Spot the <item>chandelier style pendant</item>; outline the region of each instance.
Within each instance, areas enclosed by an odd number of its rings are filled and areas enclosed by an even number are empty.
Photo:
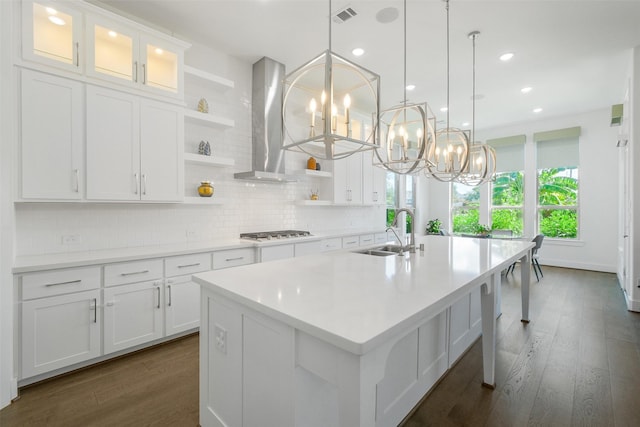
[[[331,51],[331,1],[329,1],[329,49],[314,58],[285,77],[283,92],[283,149],[305,153],[319,159],[333,160],[343,158],[359,152],[376,149],[379,145],[378,129],[380,80],[378,75],[355,64]]]
[[[466,167],[456,180],[461,183],[472,186],[478,186],[486,183],[492,180],[495,174],[496,166],[496,157],[494,148],[487,144],[475,141],[475,103],[476,93],[475,89],[476,83],[475,74],[475,42],[480,33],[479,31],[473,31],[467,35],[472,40],[473,52],[473,62],[472,107],[472,121],[471,142],[469,150],[469,160]]]
[[[432,177],[443,182],[451,182],[455,180],[467,166],[469,158],[469,135],[465,132],[459,129],[450,127],[449,122],[450,111],[449,104],[450,99],[449,50],[449,0],[446,0],[447,33],[446,37],[447,49],[447,117],[446,119],[447,127],[436,131],[434,140],[427,145],[427,158],[425,172],[428,177]]]
[[[380,147],[376,148],[373,160],[374,165],[388,170],[397,174],[411,174],[418,173],[426,167],[426,146],[435,139],[435,118],[427,103],[408,104],[406,93],[407,82],[406,77],[406,44],[407,31],[406,20],[407,15],[406,0],[404,0],[404,67],[403,100],[402,104],[382,111],[380,115],[380,128],[381,140]]]

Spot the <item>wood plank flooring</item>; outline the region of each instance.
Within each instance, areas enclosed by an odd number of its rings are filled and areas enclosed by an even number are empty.
[[[640,314],[626,311],[622,293],[613,274],[543,267],[544,279],[531,285],[531,324],[525,325],[520,322],[520,291],[519,274],[510,275],[502,282],[503,313],[497,322],[496,389],[492,391],[481,387],[482,375],[481,346],[478,340],[404,422],[404,427],[451,426],[640,426]],[[198,426],[198,336],[190,336],[173,342],[20,390],[21,398],[0,412],[0,426]]]

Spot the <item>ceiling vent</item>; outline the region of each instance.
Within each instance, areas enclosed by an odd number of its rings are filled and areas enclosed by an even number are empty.
[[[349,7],[344,7],[344,8],[333,14],[332,18],[334,23],[343,23],[357,15],[357,13],[353,8]]]

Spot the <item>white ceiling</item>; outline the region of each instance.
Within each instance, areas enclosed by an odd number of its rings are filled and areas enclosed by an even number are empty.
[[[476,128],[480,129],[606,108],[623,101],[632,48],[640,45],[640,0],[616,1],[590,1],[586,0],[536,1],[512,0],[506,1],[450,0],[450,94],[450,125],[460,127],[463,122],[471,120],[472,66],[472,45],[466,34],[474,30],[482,32],[476,43],[476,93],[483,97],[476,102]],[[328,48],[329,0],[104,0],[103,4],[153,24],[187,40],[211,46],[252,63],[266,55],[285,64],[287,70],[292,70]],[[381,103],[383,108],[398,104],[403,97],[403,0],[332,0],[333,12],[350,5],[358,14],[347,22],[332,25],[332,51],[352,59],[351,49],[362,46],[367,53],[353,61],[381,75]],[[407,94],[410,102],[428,102],[440,121],[447,117],[438,110],[446,104],[446,20],[445,3],[440,0],[407,0],[407,83],[415,84],[417,89]],[[377,12],[388,7],[397,7],[400,16],[393,23],[380,23],[376,18]],[[497,57],[508,50],[516,55],[509,63],[502,63]],[[526,85],[534,88],[524,96],[519,90]],[[544,108],[540,114],[531,112],[536,107]]]

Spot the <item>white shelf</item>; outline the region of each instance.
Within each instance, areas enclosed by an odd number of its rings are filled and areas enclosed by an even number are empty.
[[[185,74],[191,75],[207,82],[215,85],[222,89],[234,89],[234,82],[230,80],[224,78],[213,74],[188,65],[184,65],[184,70]]]
[[[302,175],[321,178],[331,178],[333,173],[325,171],[320,171],[309,169],[304,169],[302,170],[296,171],[297,176],[298,175]]]
[[[184,153],[184,159],[185,163],[197,164],[210,166],[223,167],[230,167],[235,165],[234,159],[216,156],[207,156],[198,154],[190,153]]]
[[[184,113],[185,119],[193,120],[199,122],[222,129],[231,128],[235,126],[234,120],[230,119],[220,116],[209,113],[201,113],[201,112],[189,109],[185,109]]]
[[[215,194],[211,197],[184,197],[184,204],[190,204],[211,205],[221,205],[225,202],[217,197],[216,199]]]
[[[325,200],[299,200],[295,203],[298,205],[305,206],[328,206],[333,205],[333,203],[329,201]]]

